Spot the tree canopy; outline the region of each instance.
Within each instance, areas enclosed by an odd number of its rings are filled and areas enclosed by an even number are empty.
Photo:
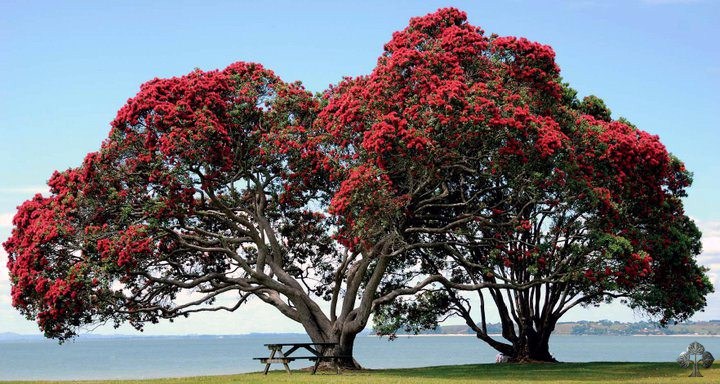
[[[552,360],[547,343],[557,320],[571,308],[620,298],[665,322],[685,319],[702,308],[712,287],[695,257],[700,251],[700,233],[684,212],[681,201],[692,175],[655,137],[622,119],[615,120],[601,99],[590,95],[581,101],[561,77],[551,47],[520,38],[489,35],[467,22],[464,12],[450,8],[410,20],[409,27],[395,33],[370,74],[342,81],[316,97],[297,83],[286,83],[259,64],[238,62],[220,71],[195,71],[183,77],[150,80],[118,113],[107,140],[78,167],[53,174],[48,197],[38,195],[20,206],[7,243],[14,306],[39,325],[48,337],[69,339],[85,324],[128,322],[140,330],[147,323],[203,311],[235,310],[253,296],[303,325],[312,340],[340,342],[339,355],[352,356],[352,343],[374,311],[379,332],[430,327],[449,314],[462,315],[483,341],[518,359]],[[491,338],[486,331],[486,304],[493,302],[501,317],[505,342]],[[481,308],[474,314],[467,292],[477,295]],[[351,357],[343,364],[357,367]]]
[[[378,330],[391,333],[394,329],[433,326],[440,315],[457,314],[464,317],[482,339],[504,353],[522,359],[552,360],[546,345],[557,320],[575,305],[592,305],[618,297],[664,322],[684,320],[705,305],[704,296],[713,290],[702,267],[693,260],[700,251],[700,233],[682,209],[681,199],[692,179],[682,163],[668,152],[658,139],[622,119],[615,121],[602,100],[592,95],[579,102],[570,86],[562,83],[551,47],[514,37],[485,36],[482,30],[467,23],[464,13],[451,9],[411,21],[408,28],[392,37],[371,76],[348,81],[322,112],[334,111],[335,121],[343,132],[364,131],[351,151],[360,153],[358,171],[370,166],[383,182],[385,200],[395,202],[396,219],[383,221],[378,228],[397,230],[416,256],[404,258],[408,268],[416,265],[425,273],[446,275],[445,290],[429,289],[409,302],[400,300],[382,310]],[[485,330],[486,297],[494,302],[504,326],[505,344],[490,337]],[[354,209],[376,219],[361,199],[377,204],[377,198],[356,192]],[[463,290],[479,294],[479,322],[475,321]]]

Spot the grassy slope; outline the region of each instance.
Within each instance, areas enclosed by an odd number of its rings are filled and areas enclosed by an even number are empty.
[[[701,371],[703,378],[687,378],[691,370],[679,368],[676,363],[566,363],[562,364],[502,365],[489,364],[449,366],[404,369],[379,370],[356,372],[345,372],[339,376],[332,373],[323,373],[313,376],[307,372],[295,371],[289,376],[283,371],[274,370],[267,376],[257,373],[226,376],[218,376],[132,381],[85,381],[73,383],[92,384],[187,384],[194,383],[217,384],[242,383],[252,384],[285,383],[335,383],[358,384],[372,383],[383,384],[480,383],[484,384],[529,383],[535,384],[556,383],[568,384],[573,383],[638,383],[643,384],[688,383],[720,383],[720,368],[716,367]],[[67,384],[71,382],[1,382],[5,383],[60,383]]]

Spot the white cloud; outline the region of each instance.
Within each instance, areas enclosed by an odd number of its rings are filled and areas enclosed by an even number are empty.
[[[45,194],[49,193],[49,188],[43,184],[39,186],[34,186],[12,187],[0,187],[0,195],[33,195],[37,193]]]
[[[696,221],[696,223],[702,232],[703,254],[711,254],[720,255],[720,221]]]
[[[8,283],[9,283],[9,279],[8,270],[6,265],[8,260],[6,251],[0,245],[0,287],[5,288]],[[1,288],[0,292],[3,292]]]
[[[10,293],[10,288],[8,283],[9,282],[0,280],[0,308],[5,309],[3,308],[8,308],[11,306],[12,300]]]
[[[710,268],[712,272],[720,274],[720,254],[712,254],[704,252],[697,257],[697,263],[701,265]]]
[[[720,236],[714,236],[704,235],[702,240],[703,248],[703,254],[709,254],[720,255]]]
[[[14,311],[11,305],[12,300],[10,293],[10,281],[6,265],[7,263],[7,254],[2,246],[0,246],[0,318],[5,317],[12,317]],[[0,332],[7,331],[14,326],[12,324],[0,324]]]
[[[703,320],[720,319],[720,221],[705,221],[697,220],[696,223],[702,232],[702,239],[703,249],[702,253],[697,259],[699,264],[709,268],[707,275],[715,288],[715,292],[707,296],[708,304],[704,312],[694,316],[694,320]]]
[[[0,213],[0,228],[11,228],[12,226],[12,220],[14,216],[14,213]]]
[[[708,275],[716,290],[716,291],[720,291],[720,263],[709,264],[710,272],[709,270]],[[716,295],[718,294],[717,292]]]

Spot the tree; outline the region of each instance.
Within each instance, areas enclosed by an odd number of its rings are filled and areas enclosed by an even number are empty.
[[[555,323],[569,308],[621,297],[665,321],[682,320],[703,307],[711,286],[694,257],[700,249],[698,228],[683,213],[681,200],[691,179],[681,162],[669,155],[658,139],[623,121],[613,121],[603,101],[593,96],[579,102],[571,88],[562,84],[552,48],[520,38],[489,35],[467,23],[465,14],[451,7],[410,21],[408,28],[393,35],[371,75],[345,79],[316,98],[296,83],[286,84],[258,64],[236,63],[221,71],[196,71],[183,77],[150,81],[120,110],[100,151],[88,155],[80,167],[52,175],[50,197],[37,196],[19,207],[11,237],[5,244],[12,281],[13,306],[38,323],[47,336],[65,340],[86,324],[128,322],[140,330],[147,323],[203,311],[236,310],[254,296],[303,325],[313,342],[338,342],[345,367],[359,367],[352,357],[353,342],[374,311],[380,332],[434,326],[440,317],[457,312],[473,325],[478,337],[517,360],[552,360],[547,343]],[[487,294],[500,311],[505,343],[489,336],[484,322]],[[481,323],[477,327],[463,291],[479,294]]]
[[[258,64],[238,62],[221,71],[195,71],[183,77],[151,80],[118,113],[109,136],[98,152],[89,153],[80,167],[53,174],[49,182],[50,197],[36,196],[19,207],[11,237],[3,244],[8,253],[14,306],[30,319],[36,320],[46,336],[63,340],[75,336],[84,325],[112,322],[117,326],[126,321],[139,330],[146,324],[205,311],[234,311],[253,297],[273,306],[289,318],[302,324],[312,341],[340,343],[335,353],[348,357],[341,362],[347,369],[360,367],[351,355],[356,334],[363,330],[373,309],[381,302],[418,291],[407,285],[376,295],[376,287],[384,280],[387,263],[381,256],[382,243],[346,247],[337,242],[338,220],[326,211],[340,180],[334,181],[322,166],[322,155],[301,141],[314,142],[307,136],[322,102],[296,83],[288,85]]]
[[[555,361],[549,351],[549,338],[558,319],[576,305],[592,305],[617,298],[660,319],[661,323],[685,319],[705,306],[705,297],[712,289],[704,270],[694,259],[700,251],[700,233],[683,211],[681,199],[692,179],[680,161],[670,155],[658,139],[624,121],[612,121],[603,101],[594,96],[578,102],[574,91],[562,83],[551,47],[513,37],[485,36],[482,30],[467,23],[465,14],[455,9],[442,9],[435,13],[411,20],[407,29],[394,34],[371,75],[345,80],[328,95],[329,102],[317,118],[331,137],[333,152],[348,177],[332,204],[349,224],[344,227],[360,240],[393,233],[393,247],[399,255],[393,268],[400,281],[424,277],[436,281],[413,299],[397,300],[379,308],[374,321],[379,333],[391,334],[401,326],[411,330],[434,327],[444,317],[454,313],[463,317],[481,339],[516,361]],[[487,333],[486,308],[492,301],[500,315],[505,341],[496,340]],[[479,323],[466,297],[462,292],[476,292],[479,302]]]

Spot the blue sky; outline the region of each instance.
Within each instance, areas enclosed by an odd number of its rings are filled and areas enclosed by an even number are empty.
[[[42,189],[52,171],[78,165],[87,152],[96,150],[109,131],[109,123],[126,100],[138,91],[140,84],[155,77],[178,76],[194,70],[223,68],[235,61],[258,61],[288,81],[300,80],[312,91],[321,91],[342,77],[369,73],[392,32],[403,28],[410,17],[424,15],[446,5],[466,10],[470,22],[492,33],[521,36],[553,46],[562,75],[582,96],[594,94],[604,99],[616,118],[622,116],[655,135],[695,173],[695,182],[685,202],[688,213],[697,220],[704,233],[704,252],[699,260],[711,269],[714,284],[720,288],[720,203],[715,192],[720,189],[720,129],[718,122],[720,78],[720,2],[709,0],[541,1],[366,1],[358,2],[318,1],[226,1],[28,2],[7,0],[0,2],[0,240],[10,235],[10,221],[16,206]],[[199,316],[169,325],[163,324],[149,328],[148,333],[296,331],[300,328],[259,304],[237,314]],[[9,305],[9,288],[5,265],[7,256],[0,250],[0,332],[36,332],[34,324],[21,318]],[[616,305],[570,313],[566,319],[595,319],[638,320],[642,317]],[[710,297],[710,307],[696,319],[720,319],[720,293]]]

